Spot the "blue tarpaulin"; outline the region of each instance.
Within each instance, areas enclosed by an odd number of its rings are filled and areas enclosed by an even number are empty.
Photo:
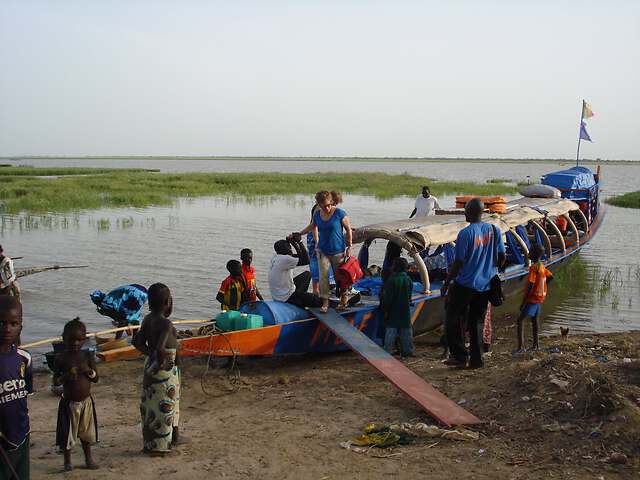
[[[564,170],[550,173],[542,177],[542,184],[552,186],[561,190],[589,190],[596,185],[593,172],[589,168],[579,166]]]

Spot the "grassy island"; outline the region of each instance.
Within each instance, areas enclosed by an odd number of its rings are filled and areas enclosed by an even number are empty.
[[[151,205],[167,205],[179,198],[224,195],[236,195],[246,197],[275,195],[312,194],[321,189],[336,189],[346,193],[369,195],[384,199],[416,194],[422,184],[428,183],[434,195],[461,193],[482,195],[515,193],[517,187],[511,184],[499,183],[445,182],[408,174],[396,175],[368,172],[339,172],[293,174],[283,173],[161,173],[143,170],[116,169],[0,167],[0,211],[7,213],[27,212],[31,213],[60,212],[108,207],[143,207]]]
[[[640,209],[640,191],[634,191],[636,192],[631,192],[621,195],[613,197],[607,200],[607,204],[608,203],[615,206]]]

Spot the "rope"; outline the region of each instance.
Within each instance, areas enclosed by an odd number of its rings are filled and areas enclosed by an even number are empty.
[[[227,335],[213,323],[210,328],[209,334],[209,343],[208,354],[205,369],[201,377],[200,382],[201,388],[204,394],[213,397],[222,396],[220,395],[215,395],[207,390],[205,386],[206,377],[211,367],[211,359],[216,356],[213,347],[213,340],[214,336],[221,336],[227,343],[232,354],[231,363],[227,369],[227,375],[232,386],[232,392],[238,391],[240,380],[240,371],[237,364],[237,354]],[[189,349],[185,350],[195,353],[206,353],[200,351]],[[209,326],[200,328],[202,334],[204,329],[209,330]]]

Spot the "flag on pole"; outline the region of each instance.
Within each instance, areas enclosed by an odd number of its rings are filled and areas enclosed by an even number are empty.
[[[594,114],[591,108],[590,104],[583,100],[582,114],[582,118],[584,119],[588,119],[594,116]]]
[[[580,139],[592,142],[591,138],[586,129],[586,124],[583,122],[581,122],[580,133]]]

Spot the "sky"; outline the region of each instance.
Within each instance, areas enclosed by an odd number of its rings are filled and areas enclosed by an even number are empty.
[[[1,0],[0,5],[0,155],[156,155],[575,158],[582,98],[587,99],[596,114],[586,126],[594,143],[583,142],[580,153],[587,158],[640,160],[640,11],[639,1],[461,1],[348,0],[246,1],[141,1]]]

